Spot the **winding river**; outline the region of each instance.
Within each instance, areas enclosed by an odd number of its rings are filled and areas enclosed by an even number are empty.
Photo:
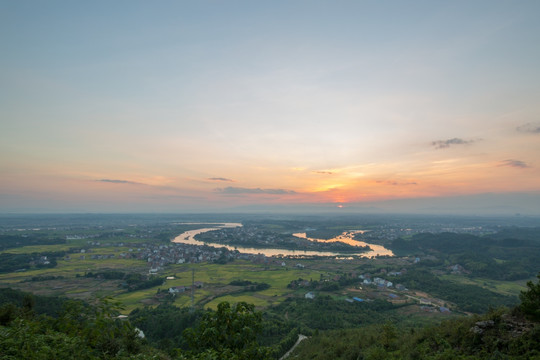
[[[372,250],[370,251],[357,253],[343,252],[313,251],[293,250],[269,248],[254,248],[239,246],[234,246],[217,243],[197,241],[194,236],[202,233],[227,228],[233,228],[243,226],[239,223],[224,223],[219,226],[190,230],[183,233],[171,240],[176,243],[181,243],[193,245],[206,245],[220,248],[224,247],[232,251],[237,250],[243,253],[256,254],[262,254],[268,257],[275,256],[296,256],[300,257],[309,256],[349,257],[354,256],[370,258],[378,256],[393,256],[392,251],[379,245],[371,244],[360,241],[354,240],[354,235],[358,233],[363,233],[363,230],[347,231],[336,237],[328,240],[308,238],[305,233],[295,233],[294,236],[312,241],[321,242],[343,242],[355,246],[369,246]]]

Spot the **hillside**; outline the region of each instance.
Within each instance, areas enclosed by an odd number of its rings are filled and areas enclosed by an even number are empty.
[[[105,298],[90,306],[79,302],[65,301],[58,317],[37,314],[34,308],[36,300],[32,295],[19,293],[15,291],[3,291],[2,304],[0,308],[0,359],[186,359],[268,359],[277,358],[296,341],[295,331],[290,332],[282,346],[267,347],[260,344],[259,335],[277,324],[267,317],[263,322],[263,314],[254,310],[254,306],[242,302],[232,306],[225,302],[220,304],[217,310],[196,314],[184,311],[184,319],[191,317],[192,326],[182,330],[182,337],[176,340],[187,345],[185,350],[175,349],[165,353],[143,338],[142,333],[128,320],[118,320],[120,305]],[[482,315],[454,318],[435,325],[405,328],[388,321],[353,329],[330,330],[321,332],[317,330],[292,353],[291,359],[486,359],[540,359],[540,281],[527,283],[528,289],[520,294],[521,304],[512,309],[499,308]],[[167,323],[153,323],[163,331]],[[173,306],[169,311],[174,312]]]
[[[306,359],[363,359],[367,360],[400,359],[431,359],[435,360],[450,359],[520,359],[527,360],[540,359],[540,282],[535,284],[529,282],[527,291],[521,294],[521,304],[513,309],[507,308],[494,309],[483,315],[455,318],[433,325],[420,328],[409,328],[397,327],[390,322],[358,329],[342,329],[318,333],[300,344],[290,358],[299,360]]]

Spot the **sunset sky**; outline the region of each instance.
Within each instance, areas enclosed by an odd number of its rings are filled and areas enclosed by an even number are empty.
[[[237,211],[253,209],[352,210],[482,212],[540,214],[540,1],[184,1],[0,1],[0,212],[106,212]]]

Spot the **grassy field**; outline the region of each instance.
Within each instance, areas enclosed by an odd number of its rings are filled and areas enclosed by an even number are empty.
[[[293,280],[300,278],[308,279],[311,278],[318,279],[320,275],[320,271],[315,271],[308,269],[288,268],[277,266],[266,267],[266,266],[238,260],[234,262],[223,265],[206,263],[186,265],[171,265],[164,274],[171,276],[175,275],[176,279],[167,282],[172,286],[187,285],[191,284],[192,272],[193,268],[195,271],[195,281],[201,281],[206,284],[227,284],[234,280],[248,280],[254,282],[262,282],[267,283],[272,287],[281,288],[285,287]]]
[[[99,240],[78,239],[68,240],[65,244],[43,245],[33,245],[7,249],[4,252],[16,254],[25,254],[46,252],[67,251],[73,248],[83,248],[87,249],[91,248],[91,252],[97,254],[109,252],[126,252],[131,248],[137,248],[139,245],[149,241],[146,239],[131,238],[125,237],[120,238]],[[89,246],[88,241],[95,242],[100,242],[102,246]],[[124,247],[115,246],[113,244],[124,243]],[[110,244],[110,246],[104,246],[104,244]]]
[[[318,279],[321,272],[307,269],[288,269],[280,266],[268,267],[251,263],[246,261],[236,261],[225,265],[211,264],[172,265],[166,273],[167,276],[175,276],[175,280],[167,280],[166,287],[190,285],[192,280],[192,270],[195,270],[195,281],[200,281],[204,283],[204,288],[195,290],[195,302],[199,303],[212,296],[211,300],[205,303],[204,307],[215,308],[219,302],[226,301],[238,302],[243,301],[253,303],[257,306],[262,307],[281,301],[294,291],[286,287],[290,282],[299,278],[308,279],[312,278]],[[242,290],[242,287],[228,286],[230,289],[223,291],[232,280],[247,280],[253,282],[270,284],[270,288],[261,291],[236,293]],[[185,293],[177,296],[174,304],[181,305],[190,305],[190,293]]]
[[[122,280],[107,280],[83,277],[85,273],[112,270],[144,274],[148,273],[148,264],[141,260],[118,258],[119,253],[129,253],[130,248],[136,248],[136,244],[129,246],[100,246],[91,248],[91,252],[70,254],[71,260],[59,259],[56,267],[45,269],[31,269],[26,271],[0,274],[0,287],[10,287],[43,295],[66,296],[72,298],[89,300],[102,296],[111,296],[123,303],[126,313],[143,306],[155,306],[167,298],[166,290],[174,286],[190,286],[192,282],[192,273],[194,269],[195,280],[204,283],[203,287],[195,290],[194,299],[196,306],[215,309],[220,302],[227,301],[234,303],[242,301],[254,304],[259,309],[282,302],[288,296],[301,296],[309,290],[299,288],[297,290],[286,288],[289,283],[300,278],[310,280],[330,279],[339,274],[377,272],[381,269],[399,268],[408,266],[410,259],[400,258],[379,259],[375,261],[367,259],[358,259],[353,261],[330,259],[306,259],[298,260],[286,259],[287,266],[281,266],[281,260],[268,264],[256,264],[248,261],[238,260],[225,264],[202,263],[196,264],[176,264],[168,266],[157,275],[164,277],[173,276],[174,280],[168,280],[162,285],[138,291],[128,292],[120,286]],[[460,284],[472,284],[506,295],[516,295],[525,288],[526,281],[507,282],[453,275],[441,275],[442,279]],[[87,240],[74,240],[66,244],[42,246],[30,246],[7,250],[12,253],[25,253],[68,250],[73,247],[87,247]],[[269,285],[268,289],[252,292],[241,286],[228,285],[234,280],[246,280],[256,283],[265,283]],[[174,304],[178,306],[191,306],[191,291],[174,296]],[[27,281],[38,276],[51,276],[64,278],[41,281]],[[115,254],[115,259],[91,259],[92,255],[108,255]],[[342,298],[351,296],[355,293],[342,293],[334,295]],[[297,262],[303,264],[304,268],[296,267]]]
[[[144,290],[116,295],[115,298],[124,304],[127,312],[139,306],[150,305],[156,305],[158,301],[152,300],[159,289],[167,289],[174,286],[189,286],[192,282],[192,270],[195,270],[195,280],[204,283],[203,287],[195,290],[194,301],[196,305],[215,309],[220,302],[224,301],[237,302],[244,301],[254,304],[258,307],[263,307],[283,301],[287,295],[291,294],[295,290],[288,289],[287,285],[293,280],[300,278],[306,279],[319,277],[320,272],[307,269],[287,269],[280,267],[267,268],[262,265],[253,264],[246,261],[236,261],[224,265],[201,263],[203,264],[171,265],[162,275],[167,276],[174,276],[175,280],[167,280],[163,285]],[[228,285],[232,280],[248,280],[253,282],[266,283],[270,285],[268,289],[256,292],[242,292],[242,288]],[[175,295],[174,304],[178,306],[191,306],[191,291]]]
[[[262,265],[240,260],[226,264],[201,263],[197,264],[177,264],[168,266],[159,276],[173,276],[175,280],[168,280],[162,285],[138,291],[128,292],[120,287],[121,280],[106,280],[84,277],[84,273],[108,270],[117,270],[127,272],[147,273],[148,267],[145,261],[130,259],[90,259],[90,255],[116,254],[129,251],[127,247],[94,247],[91,253],[81,254],[71,254],[71,260],[59,260],[56,268],[32,269],[26,271],[0,274],[0,287],[10,287],[42,295],[66,296],[72,298],[88,300],[99,296],[112,296],[123,303],[126,314],[137,307],[158,305],[160,300],[156,296],[160,291],[175,286],[189,286],[192,282],[192,270],[195,271],[195,280],[204,283],[203,288],[195,290],[194,300],[197,306],[215,308],[219,302],[226,301],[236,302],[245,300],[261,308],[281,301],[294,291],[286,287],[291,281],[299,278],[308,279],[320,279],[321,270],[317,270],[283,267],[279,265]],[[243,287],[228,285],[232,280],[248,280],[252,282],[269,284],[270,288],[257,292],[243,292]],[[191,306],[191,291],[175,296],[174,303],[178,306]],[[26,251],[51,251],[52,248],[57,249],[64,245],[51,245],[40,247],[26,247]],[[40,281],[27,281],[33,278],[44,276],[64,277],[59,279]]]
[[[8,253],[19,254],[26,254],[37,253],[48,252],[67,251],[71,248],[76,247],[80,247],[83,245],[77,245],[71,242],[66,244],[44,245],[36,245],[13,248],[8,249],[4,252]]]
[[[526,290],[526,286],[527,280],[511,281],[499,281],[490,279],[478,278],[471,278],[463,276],[457,275],[443,275],[439,278],[455,283],[460,284],[466,284],[478,286],[503,295],[509,295],[514,296],[518,295],[521,291]]]

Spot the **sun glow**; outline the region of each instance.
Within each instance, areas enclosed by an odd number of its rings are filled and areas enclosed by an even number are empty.
[[[402,5],[402,11],[387,12],[383,3],[365,7],[362,2],[348,1],[339,7],[292,11],[287,1],[271,2],[283,19],[267,16],[266,2],[253,2],[254,6],[230,5],[231,11],[224,15],[219,8],[207,9],[203,2],[178,3],[165,13],[155,8],[149,18],[144,6],[134,8],[128,14],[120,7],[103,6],[104,11],[86,14],[80,6],[27,7],[24,2],[9,1],[10,21],[6,23],[3,65],[2,90],[11,88],[0,99],[0,212],[54,211],[192,211],[196,209],[243,209],[247,206],[279,208],[341,206],[351,211],[372,202],[391,207],[399,199],[414,205],[414,199],[432,199],[481,194],[509,194],[514,192],[540,194],[540,121],[540,103],[531,94],[540,93],[540,78],[534,61],[523,62],[531,56],[530,34],[540,32],[540,23],[534,21],[536,2],[516,7],[499,0],[488,14],[445,5],[425,7]],[[516,207],[500,204],[501,211],[519,212],[530,197],[518,197]],[[467,67],[459,61],[440,61],[440,45],[450,60],[467,55]],[[259,19],[252,32],[241,31],[245,19]],[[417,19],[438,19],[442,10],[449,13],[444,19],[418,26]],[[73,42],[70,36],[58,39],[59,34],[85,34],[84,41]],[[98,21],[103,27],[102,32],[89,32],[86,25]],[[43,44],[55,44],[48,57],[39,56]],[[125,45],[126,36],[141,40],[135,48]],[[363,9],[372,21],[357,21],[358,10]],[[99,57],[87,56],[86,49],[100,49]],[[540,200],[527,207],[540,214]],[[367,41],[357,42],[358,35],[372,33]],[[393,58],[403,59],[404,66],[393,66]],[[395,46],[383,46],[389,33]],[[66,71],[56,71],[66,62],[73,65]],[[175,47],[156,46],[152,38]],[[510,17],[514,20],[511,27],[501,27]],[[388,31],[380,32],[380,21],[388,25]],[[263,37],[266,45],[252,49]],[[475,39],[472,43],[455,41],[462,38]],[[479,209],[492,209],[487,201]],[[115,61],[95,61],[113,56]],[[173,13],[175,21],[163,21]],[[138,25],[126,29],[121,23]],[[494,51],[471,51],[476,47]],[[365,209],[379,209],[375,203]],[[321,32],[321,22],[329,25]],[[341,39],[338,47],[332,39]]]

